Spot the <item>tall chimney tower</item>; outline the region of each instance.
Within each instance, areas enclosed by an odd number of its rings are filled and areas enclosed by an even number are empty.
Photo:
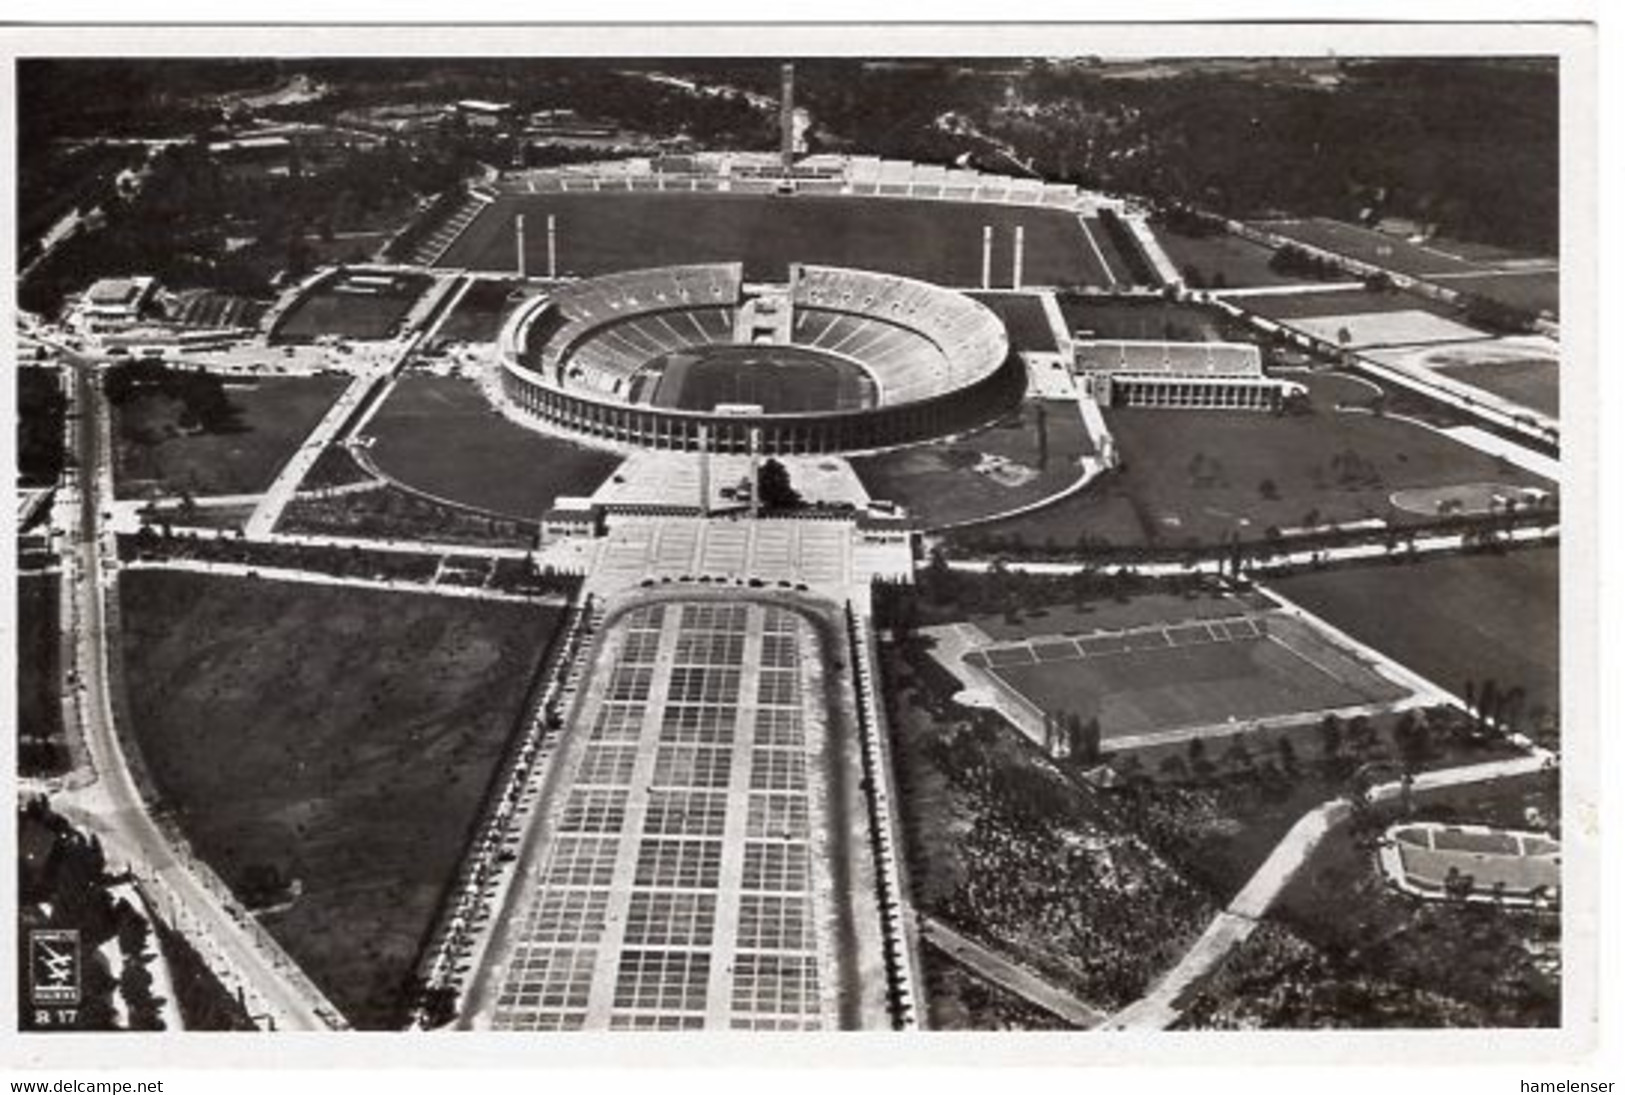
[[[518,276],[522,279],[527,276],[527,270],[525,248],[525,217],[523,212],[515,215],[515,231],[516,265]]]
[[[982,242],[981,269],[981,288],[985,290],[991,288],[992,251],[993,247],[993,229],[992,224],[983,225]]]
[[[794,93],[794,64],[787,62],[781,65],[780,135],[781,141],[780,153],[783,168],[788,172],[793,165],[795,154]]]
[[[1024,226],[1018,224],[1015,228],[1014,245],[1012,287],[1019,290],[1022,286],[1024,257]]]
[[[557,236],[556,215],[550,213],[547,217],[547,253],[548,261],[547,265],[548,277],[556,279],[558,275],[557,270]]]

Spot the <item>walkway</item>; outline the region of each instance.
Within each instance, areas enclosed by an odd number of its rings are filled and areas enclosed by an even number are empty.
[[[1157,981],[1147,995],[1115,1013],[1102,1025],[1105,1030],[1164,1030],[1178,1019],[1187,1003],[1184,997],[1214,971],[1234,947],[1246,940],[1282,891],[1293,880],[1323,840],[1351,811],[1347,800],[1340,798],[1326,802],[1305,815],[1295,824],[1225,910],[1218,914],[1181,960]],[[1551,764],[1552,754],[1537,749],[1530,756],[1417,774],[1411,784],[1412,793],[1535,773]],[[1370,801],[1379,803],[1399,796],[1403,784],[1395,781],[1371,788]]]
[[[1107,1013],[1088,1004],[1034,972],[958,933],[940,921],[922,914],[918,919],[922,940],[987,980],[1081,1029],[1094,1028],[1107,1019]]]

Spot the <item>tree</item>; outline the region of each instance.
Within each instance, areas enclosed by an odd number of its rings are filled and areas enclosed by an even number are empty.
[[[1258,489],[1261,497],[1266,500],[1273,501],[1279,498],[1278,486],[1272,478],[1265,477],[1259,484]]]
[[[1082,724],[1080,731],[1080,744],[1083,750],[1079,756],[1081,764],[1092,765],[1098,763],[1101,755],[1101,742],[1102,730],[1098,717],[1091,717],[1087,723]]]
[[[792,485],[788,470],[776,459],[769,458],[762,464],[758,473],[758,496],[763,507],[770,510],[783,510],[799,508],[803,503],[802,497]]]
[[[1321,721],[1319,728],[1322,754],[1327,759],[1335,758],[1341,754],[1343,743],[1343,730],[1341,721],[1336,715],[1328,714]]]

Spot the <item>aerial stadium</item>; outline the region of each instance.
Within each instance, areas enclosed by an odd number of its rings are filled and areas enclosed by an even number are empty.
[[[914,279],[849,269],[798,264],[785,284],[745,286],[740,264],[699,264],[628,272],[569,284],[513,314],[498,343],[502,393],[523,416],[590,438],[660,449],[809,454],[875,449],[934,438],[975,426],[1006,412],[1025,391],[1024,369],[1010,350],[1004,327],[989,309],[965,296]]]

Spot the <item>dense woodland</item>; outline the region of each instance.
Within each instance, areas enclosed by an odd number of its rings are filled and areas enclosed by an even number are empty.
[[[1300,65],[1193,71],[1177,64],[1157,78],[1128,79],[1110,65],[992,60],[973,64],[800,59],[797,101],[813,115],[810,148],[964,163],[1003,173],[1029,173],[1238,216],[1413,217],[1457,238],[1555,254],[1558,241],[1557,72],[1555,63],[1538,60],[1395,60],[1315,64],[1330,87],[1305,78]],[[513,101],[521,110],[564,109],[657,137],[686,137],[699,147],[773,148],[779,75],[777,60],[415,59],[169,62],[120,60],[28,61],[20,67],[19,135],[22,249],[27,258],[44,224],[69,208],[100,209],[105,226],[76,235],[33,272],[21,291],[24,308],[47,312],[93,277],[148,271],[171,287],[208,286],[246,294],[265,293],[277,275],[298,276],[320,260],[312,245],[341,233],[392,230],[483,164],[512,163],[515,142],[450,125],[372,147],[339,145],[295,164],[292,177],[234,175],[209,158],[201,143],[247,125],[331,122],[342,112],[386,104],[441,103],[472,96]],[[152,155],[138,186],[117,179],[143,152],[86,150],[84,139],[156,136],[190,141]],[[242,96],[276,88],[298,75],[324,89],[310,101],[247,108]],[[692,88],[650,78],[680,75]],[[575,158],[560,148],[542,158]]]

